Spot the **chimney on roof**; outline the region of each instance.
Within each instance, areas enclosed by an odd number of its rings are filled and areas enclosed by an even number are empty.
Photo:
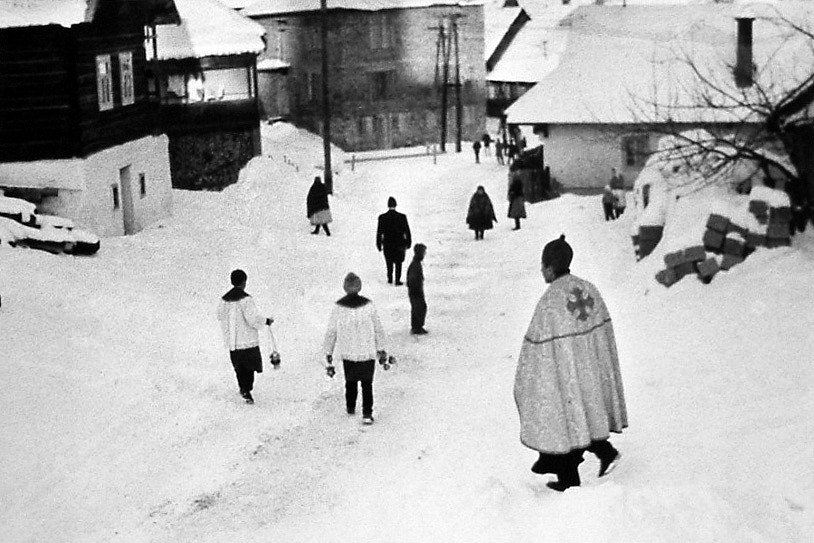
[[[751,87],[754,81],[753,75],[754,71],[753,64],[753,25],[754,17],[736,17],[737,25],[737,41],[736,62],[734,70],[734,76],[736,85],[740,88]]]

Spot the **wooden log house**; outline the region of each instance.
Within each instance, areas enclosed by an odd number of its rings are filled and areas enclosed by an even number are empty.
[[[154,109],[148,97],[144,26],[169,4],[160,0],[30,0],[0,7],[0,191],[36,202],[40,213],[61,215],[100,235],[131,234],[170,213],[172,198],[169,165],[168,138],[156,129]],[[173,18],[171,10],[163,12],[165,22]]]

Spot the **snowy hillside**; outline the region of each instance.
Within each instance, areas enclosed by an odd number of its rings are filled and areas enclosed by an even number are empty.
[[[334,177],[332,237],[309,235],[305,198],[321,148],[295,131],[288,133],[289,151],[253,160],[235,185],[220,193],[175,191],[173,217],[135,236],[103,239],[100,252],[89,259],[0,247],[0,523],[3,542],[79,541],[86,542],[513,542],[805,542],[814,532],[814,457],[809,451],[814,433],[812,278],[814,274],[814,232],[795,237],[792,247],[760,250],[707,285],[688,277],[668,290],[654,281],[659,255],[635,262],[629,234],[632,216],[605,223],[599,196],[568,196],[528,206],[529,217],[515,233],[505,216],[506,170],[488,156],[477,166],[470,153],[380,161],[360,163]],[[539,270],[542,245],[564,232],[575,251],[572,271],[599,286],[614,318],[630,419],[629,431],[611,439],[623,456],[618,470],[598,481],[596,460],[588,454],[581,468],[583,486],[558,495],[544,486],[549,479],[529,472],[536,454],[521,445],[512,391],[516,358],[533,309],[545,286]],[[344,413],[342,374],[325,379],[320,348],[328,316],[348,270],[362,276],[362,293],[376,302],[398,363],[388,372],[378,370],[374,384],[376,424],[368,428]],[[257,376],[254,405],[242,404],[214,314],[218,298],[229,288],[229,272],[239,266],[249,274],[247,289],[262,312],[273,315],[283,366]],[[426,244],[427,337],[410,336],[407,291],[386,284],[383,258],[374,247],[376,218],[392,194],[410,221],[414,241]],[[493,200],[500,222],[478,243],[464,224],[469,197],[481,183]]]

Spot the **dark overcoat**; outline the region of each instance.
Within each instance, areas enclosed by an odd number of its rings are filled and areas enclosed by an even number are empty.
[[[309,190],[307,197],[307,217],[309,217],[320,211],[329,209],[329,204],[327,188],[323,183],[318,182],[314,182]]]
[[[475,192],[470,200],[466,221],[470,229],[475,230],[484,230],[493,228],[493,222],[497,220],[495,214],[492,202],[488,195],[484,191],[483,193]]]
[[[513,219],[526,218],[525,203],[525,199],[522,180],[518,177],[510,174],[510,182],[508,192],[509,207],[508,212],[508,217]]]
[[[376,243],[377,249],[384,251],[386,257],[396,262],[403,262],[406,249],[411,248],[411,234],[408,222],[405,215],[396,211],[395,209],[391,209],[379,216],[376,237]]]

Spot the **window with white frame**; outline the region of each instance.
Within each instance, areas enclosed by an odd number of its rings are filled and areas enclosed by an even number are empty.
[[[99,111],[111,110],[113,107],[112,68],[111,59],[111,55],[96,55],[97,90]]]
[[[122,105],[125,106],[135,103],[134,83],[133,72],[133,63],[132,52],[119,52],[120,84]]]

